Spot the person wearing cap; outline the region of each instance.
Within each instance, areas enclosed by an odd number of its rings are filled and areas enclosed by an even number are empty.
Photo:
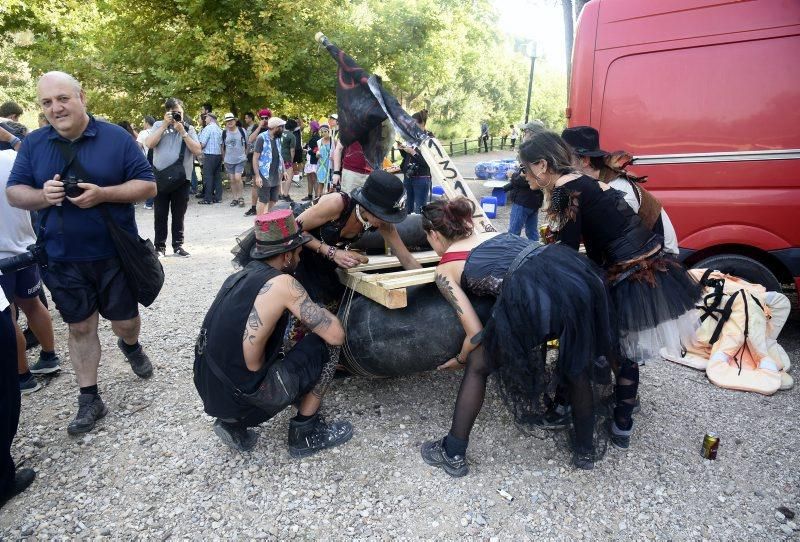
[[[576,159],[575,166],[583,173],[609,185],[623,194],[626,202],[640,218],[646,227],[664,238],[664,252],[675,255],[679,254],[677,236],[670,219],[659,200],[640,185],[646,181],[646,177],[637,177],[623,169],[632,157],[623,151],[611,153],[601,149],[599,143],[600,132],[590,126],[577,126],[563,130],[562,137],[572,149]],[[614,163],[621,160],[620,167],[615,167]]]
[[[236,125],[237,120],[233,113],[227,112],[223,118],[226,128],[223,132],[222,137],[222,149],[223,163],[231,185],[232,196],[231,207],[237,206],[244,207],[243,188],[242,176],[247,158],[247,137],[244,129]]]
[[[375,170],[368,177],[363,187],[358,188],[350,194],[343,192],[330,193],[321,197],[315,205],[307,209],[298,216],[298,222],[304,231],[312,235],[312,240],[304,246],[300,264],[295,275],[314,301],[322,304],[335,313],[344,292],[344,286],[339,282],[336,272],[337,268],[351,268],[368,260],[364,255],[348,250],[349,245],[357,241],[367,231],[377,230],[405,269],[413,269],[422,267],[408,250],[397,232],[395,224],[403,221],[407,216],[403,184],[397,177],[383,170]],[[303,331],[296,328],[299,335]]]
[[[305,457],[321,450],[345,443],[353,436],[352,425],[345,421],[327,423],[319,413],[322,398],[333,377],[344,339],[344,330],[338,318],[310,299],[304,288],[292,275],[301,260],[301,247],[313,239],[300,230],[290,210],[278,210],[256,217],[253,232],[241,246],[236,261],[244,267],[225,281],[205,317],[195,348],[194,382],[207,414],[216,417],[213,430],[225,444],[239,451],[252,451],[258,436],[251,428],[271,419],[290,405],[297,405],[297,415],[289,420],[288,446],[291,457]],[[290,314],[303,323],[310,332],[282,356],[283,338]]]
[[[204,198],[198,203],[206,205],[221,202],[223,189],[221,176],[222,152],[222,130],[217,123],[216,113],[209,111],[205,115],[206,125],[199,134],[199,140],[203,150],[202,175],[204,186]]]
[[[280,184],[283,177],[284,165],[279,142],[283,134],[286,121],[278,117],[271,117],[267,122],[267,131],[262,132],[255,141],[252,163],[256,175],[255,184],[259,190],[258,195],[257,214],[262,214],[265,207],[269,212],[278,201],[279,197]]]
[[[264,108],[259,111],[259,121],[251,133],[248,137],[248,143],[254,144],[258,136],[264,132],[268,130],[268,120],[272,117],[272,113],[270,109]]]

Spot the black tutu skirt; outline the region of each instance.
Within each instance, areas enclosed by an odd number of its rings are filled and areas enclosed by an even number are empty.
[[[692,278],[681,264],[668,255],[658,253],[650,257],[623,267],[619,266],[611,267],[608,271],[608,279],[619,331],[621,352],[626,357],[641,362],[655,355],[661,347],[667,347],[675,351],[680,351],[680,345],[687,338],[692,336],[697,325],[693,310],[700,299],[703,287]]]
[[[599,402],[600,390],[611,383],[610,361],[617,347],[611,305],[602,270],[585,257],[567,246],[547,245],[531,252],[504,280],[501,293],[484,328],[482,341],[498,383],[501,397],[512,413],[516,422],[523,425],[535,424],[547,409],[557,386],[589,376],[596,395],[595,400]],[[559,348],[556,362],[545,355],[546,341],[558,339]]]

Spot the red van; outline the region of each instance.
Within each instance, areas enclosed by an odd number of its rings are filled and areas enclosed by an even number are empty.
[[[586,4],[578,23],[573,53],[572,81],[567,112],[569,126],[590,125],[600,130],[602,149],[627,151],[635,156],[633,172],[648,176],[647,186],[664,204],[677,231],[682,259],[689,266],[718,268],[773,289],[792,282],[800,290],[800,0],[596,0]]]

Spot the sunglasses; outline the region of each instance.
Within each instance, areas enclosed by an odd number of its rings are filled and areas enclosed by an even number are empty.
[[[260,120],[267,120],[271,117],[262,116],[258,118],[260,118]]]

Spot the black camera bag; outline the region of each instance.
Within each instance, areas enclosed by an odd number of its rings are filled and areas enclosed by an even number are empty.
[[[183,163],[184,159],[184,155],[186,148],[186,143],[182,139],[180,152],[176,161],[165,168],[160,170],[154,167],[153,170],[157,185],[158,192],[166,194],[173,192],[185,184],[187,180]]]
[[[105,221],[119,258],[121,266],[129,286],[136,295],[138,302],[146,307],[151,305],[161,291],[165,278],[164,271],[152,242],[130,233],[120,227],[113,219],[107,208],[107,204],[100,204],[99,210]],[[68,165],[66,169],[74,162],[76,169],[83,169],[76,160],[77,147],[57,139],[55,143]],[[88,178],[84,173],[83,178]]]

